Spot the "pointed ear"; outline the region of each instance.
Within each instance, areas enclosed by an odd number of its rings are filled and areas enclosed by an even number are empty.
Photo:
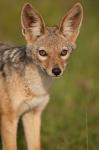
[[[45,28],[45,24],[42,18],[38,12],[28,3],[24,5],[21,13],[21,18],[22,32],[26,39],[28,43],[33,43],[33,42],[37,37],[42,35],[44,32]]]
[[[61,34],[65,37],[68,39],[66,40],[71,40],[69,41],[74,43],[76,41],[78,34],[79,36],[79,31],[82,23],[83,15],[83,9],[80,3],[76,3],[72,8],[63,18],[60,24],[60,25],[59,29]]]

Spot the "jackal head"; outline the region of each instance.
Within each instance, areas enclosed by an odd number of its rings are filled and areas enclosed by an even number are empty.
[[[25,4],[22,10],[21,16],[22,32],[27,42],[28,49],[30,49],[28,53],[29,53],[30,57],[40,66],[43,71],[46,71],[47,74],[53,77],[61,76],[67,64],[69,56],[75,47],[75,43],[78,36],[82,21],[83,15],[83,11],[82,7],[80,3],[78,3],[74,5],[70,10],[62,19],[59,25],[58,26],[48,27],[46,25],[43,19],[39,13],[29,4]]]

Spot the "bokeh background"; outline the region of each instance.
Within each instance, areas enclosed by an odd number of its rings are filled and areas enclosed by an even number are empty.
[[[49,104],[45,110],[43,114],[42,129],[42,144],[43,150],[98,150],[99,148],[99,0],[80,0],[84,8],[84,18],[82,27],[80,35],[77,41],[77,48],[73,54],[63,77],[55,81],[51,91],[51,100]],[[24,45],[25,41],[21,33],[20,15],[21,9],[23,5],[27,0],[0,0],[0,41],[11,41],[12,43]],[[46,22],[49,25],[57,24],[65,13],[65,12],[69,10],[73,4],[79,1],[77,0],[28,0],[33,6],[40,11]],[[21,123],[19,124],[18,141],[18,149],[23,150],[27,150],[25,142],[23,129]]]

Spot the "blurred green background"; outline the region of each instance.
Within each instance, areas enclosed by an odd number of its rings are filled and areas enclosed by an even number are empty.
[[[84,18],[82,27],[80,35],[77,41],[77,48],[73,54],[63,77],[55,81],[51,91],[51,100],[49,104],[45,110],[43,114],[42,129],[42,144],[43,150],[98,150],[99,148],[99,0],[80,0],[84,8]],[[21,33],[20,15],[21,9],[23,5],[27,0],[0,0],[0,41],[11,41],[12,43],[24,45],[25,41]],[[61,18],[65,13],[65,12],[69,10],[73,4],[79,1],[77,0],[28,0],[33,6],[40,11],[46,22],[49,25],[57,24]],[[24,136],[22,125],[20,124],[19,128],[18,137],[18,149],[23,150],[27,150],[26,146]]]

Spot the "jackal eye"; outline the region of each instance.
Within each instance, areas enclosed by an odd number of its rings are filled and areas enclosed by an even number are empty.
[[[39,55],[43,56],[47,56],[47,52],[44,50],[39,50]]]
[[[66,56],[68,52],[68,50],[67,49],[63,49],[60,54],[62,56]]]

